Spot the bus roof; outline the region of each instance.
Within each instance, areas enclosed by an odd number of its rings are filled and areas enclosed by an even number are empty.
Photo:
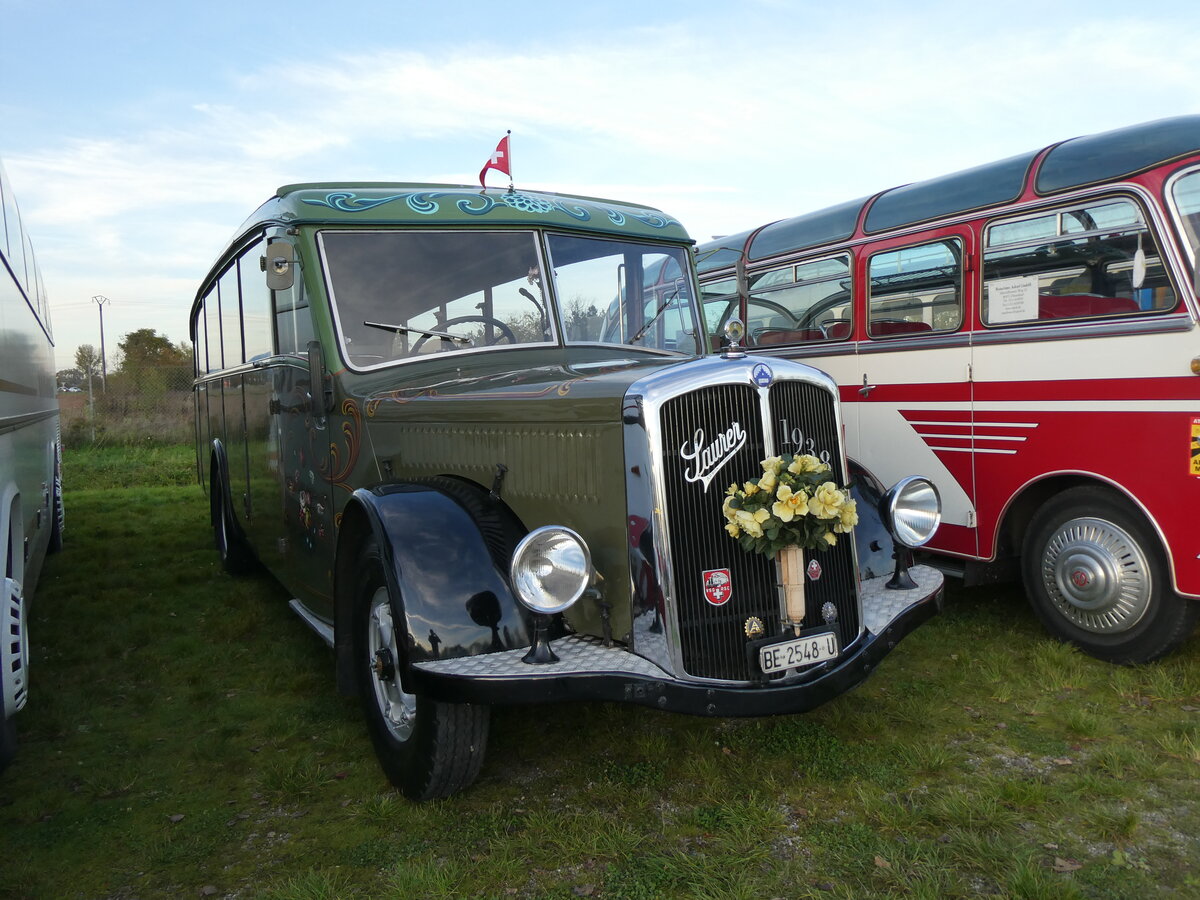
[[[860,226],[865,235],[1015,201],[1023,194],[1031,170],[1035,170],[1032,182],[1036,194],[1046,195],[1130,175],[1200,151],[1200,114],[1170,118],[1069,140],[1034,151],[951,174],[886,190],[875,195],[766,225],[741,234],[709,242],[698,248],[698,268],[701,274],[731,266],[740,251],[751,261],[849,239]]]
[[[536,226],[561,227],[680,242],[693,242],[680,223],[654,208],[637,204],[555,193],[437,184],[357,182],[291,184],[283,186],[247,220],[237,237],[268,222],[289,225],[318,224],[419,225]]]

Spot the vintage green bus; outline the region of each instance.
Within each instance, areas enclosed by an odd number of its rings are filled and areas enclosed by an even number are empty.
[[[198,478],[209,494],[216,545],[229,571],[262,564],[294,595],[293,609],[332,646],[338,687],[361,696],[378,757],[389,778],[411,798],[443,796],[470,784],[481,765],[492,705],[602,698],[712,716],[763,715],[807,710],[858,683],[898,641],[941,602],[942,576],[930,568],[912,567],[906,584],[886,587],[906,553],[936,529],[940,506],[928,482],[910,477],[887,492],[865,472],[854,474],[860,519],[855,538],[812,556],[803,616],[783,616],[776,563],[730,539],[722,511],[726,487],[762,474],[764,458],[804,451],[830,464],[830,477],[849,482],[836,387],[826,375],[797,363],[752,361],[735,349],[714,357],[698,312],[691,239],[676,221],[648,207],[566,195],[431,185],[351,183],[286,185],[247,220],[200,285],[192,310]]]
[[[61,547],[63,523],[59,413],[49,310],[41,275],[10,181],[0,164],[0,539],[3,543],[5,564],[0,608],[0,769],[7,765],[16,750],[14,714],[26,704],[29,690],[28,606],[39,577],[46,552]]]

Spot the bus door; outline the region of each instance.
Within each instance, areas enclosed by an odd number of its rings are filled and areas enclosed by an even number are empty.
[[[851,384],[839,377],[850,435],[849,452],[887,485],[913,472],[931,478],[941,494],[943,522],[931,546],[950,553],[973,556],[977,552],[970,336],[967,312],[972,280],[967,275],[975,240],[969,228],[939,228],[915,242],[912,236],[869,244],[858,258],[861,307],[856,329],[857,367]]]

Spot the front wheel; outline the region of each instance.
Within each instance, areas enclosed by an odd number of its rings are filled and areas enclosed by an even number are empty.
[[[1189,636],[1200,613],[1200,605],[1173,592],[1162,548],[1143,518],[1107,490],[1093,486],[1069,489],[1045,503],[1038,511],[1025,538],[1021,563],[1023,579],[1032,606],[1049,632],[1100,659],[1125,664],[1148,662],[1171,652]]]
[[[407,797],[416,801],[446,797],[469,786],[479,774],[485,752],[489,723],[489,707],[476,705],[444,703],[404,691],[400,678],[401,648],[405,634],[403,623],[395,620],[378,544],[372,539],[360,555],[355,600],[355,653],[361,701],[378,760],[389,780]]]

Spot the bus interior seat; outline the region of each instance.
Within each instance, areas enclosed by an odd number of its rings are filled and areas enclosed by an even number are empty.
[[[1085,318],[1095,316],[1135,313],[1139,311],[1139,306],[1134,299],[1127,297],[1111,297],[1092,294],[1039,295],[1039,304],[1038,319]]]
[[[850,320],[846,319],[833,319],[821,323],[821,327],[827,340],[843,340],[849,337],[852,329]]]
[[[933,330],[927,322],[890,319],[871,321],[869,328],[870,336],[874,337],[922,333],[927,333]]]

